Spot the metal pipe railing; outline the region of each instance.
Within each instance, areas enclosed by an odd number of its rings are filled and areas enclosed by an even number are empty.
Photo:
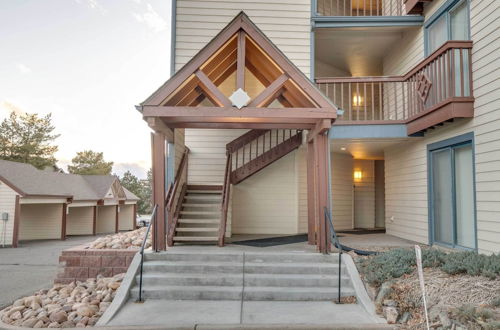
[[[338,273],[339,271],[338,280],[338,302],[340,305],[341,301],[341,291],[342,269],[341,265],[342,261],[342,252],[343,254],[342,246],[339,241],[335,231],[334,228],[332,218],[330,213],[326,206],[324,209],[324,214],[325,222],[328,222],[329,225],[326,225],[326,235],[329,235],[329,231],[331,231],[332,239],[333,237],[334,244],[339,250],[339,256]],[[327,253],[328,251],[328,246],[327,248]]]
[[[148,236],[152,225],[155,223],[158,205],[156,204],[153,209],[149,225],[148,225],[145,236],[142,243],[140,252],[141,256],[140,269],[139,290],[139,297],[137,301],[138,302],[143,302],[142,295],[143,273],[144,251]],[[155,230],[155,236],[157,231],[158,230]]]

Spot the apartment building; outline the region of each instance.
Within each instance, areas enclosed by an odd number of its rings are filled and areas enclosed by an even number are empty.
[[[327,215],[331,213],[336,230],[384,228],[388,234],[426,244],[491,253],[500,252],[500,143],[499,56],[500,4],[494,0],[303,0],[245,1],[173,0],[172,67],[175,74],[138,108],[152,130],[154,198],[159,207],[154,228],[156,249],[177,243],[216,242],[221,246],[228,237],[241,234],[289,234],[308,233],[309,241],[323,251],[329,246]]]

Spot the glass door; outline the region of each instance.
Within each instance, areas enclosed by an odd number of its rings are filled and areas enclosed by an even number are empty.
[[[459,145],[451,146],[431,151],[430,155],[431,167],[430,165],[431,193],[431,203],[432,237],[434,242],[453,247],[458,246],[473,249],[476,247],[476,242],[474,188],[474,181],[473,152],[471,142]]]

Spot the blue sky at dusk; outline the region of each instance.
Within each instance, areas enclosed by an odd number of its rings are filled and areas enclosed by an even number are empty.
[[[61,166],[65,167],[77,151],[88,149],[104,152],[105,158],[115,162],[114,172],[121,174],[128,169],[140,177],[145,177],[145,172],[150,166],[150,131],[134,107],[152,93],[169,77],[170,61],[170,16],[171,4],[168,0],[0,0],[0,121],[12,111],[44,114],[51,113],[57,133],[62,135],[55,142],[60,146],[56,156]]]

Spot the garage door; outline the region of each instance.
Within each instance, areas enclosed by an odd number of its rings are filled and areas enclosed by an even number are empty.
[[[68,209],[69,211],[67,215],[67,230],[66,228],[67,235],[89,235],[93,234],[93,206],[86,206],[84,207],[69,207]]]
[[[119,219],[119,230],[133,230],[135,226],[134,219],[134,205],[122,205],[120,206]]]
[[[62,204],[23,204],[21,207],[21,212],[19,228],[19,240],[55,239],[61,239],[62,219],[62,211],[63,207]]]
[[[116,206],[98,206],[97,210],[96,227],[96,233],[115,233],[116,215]]]

